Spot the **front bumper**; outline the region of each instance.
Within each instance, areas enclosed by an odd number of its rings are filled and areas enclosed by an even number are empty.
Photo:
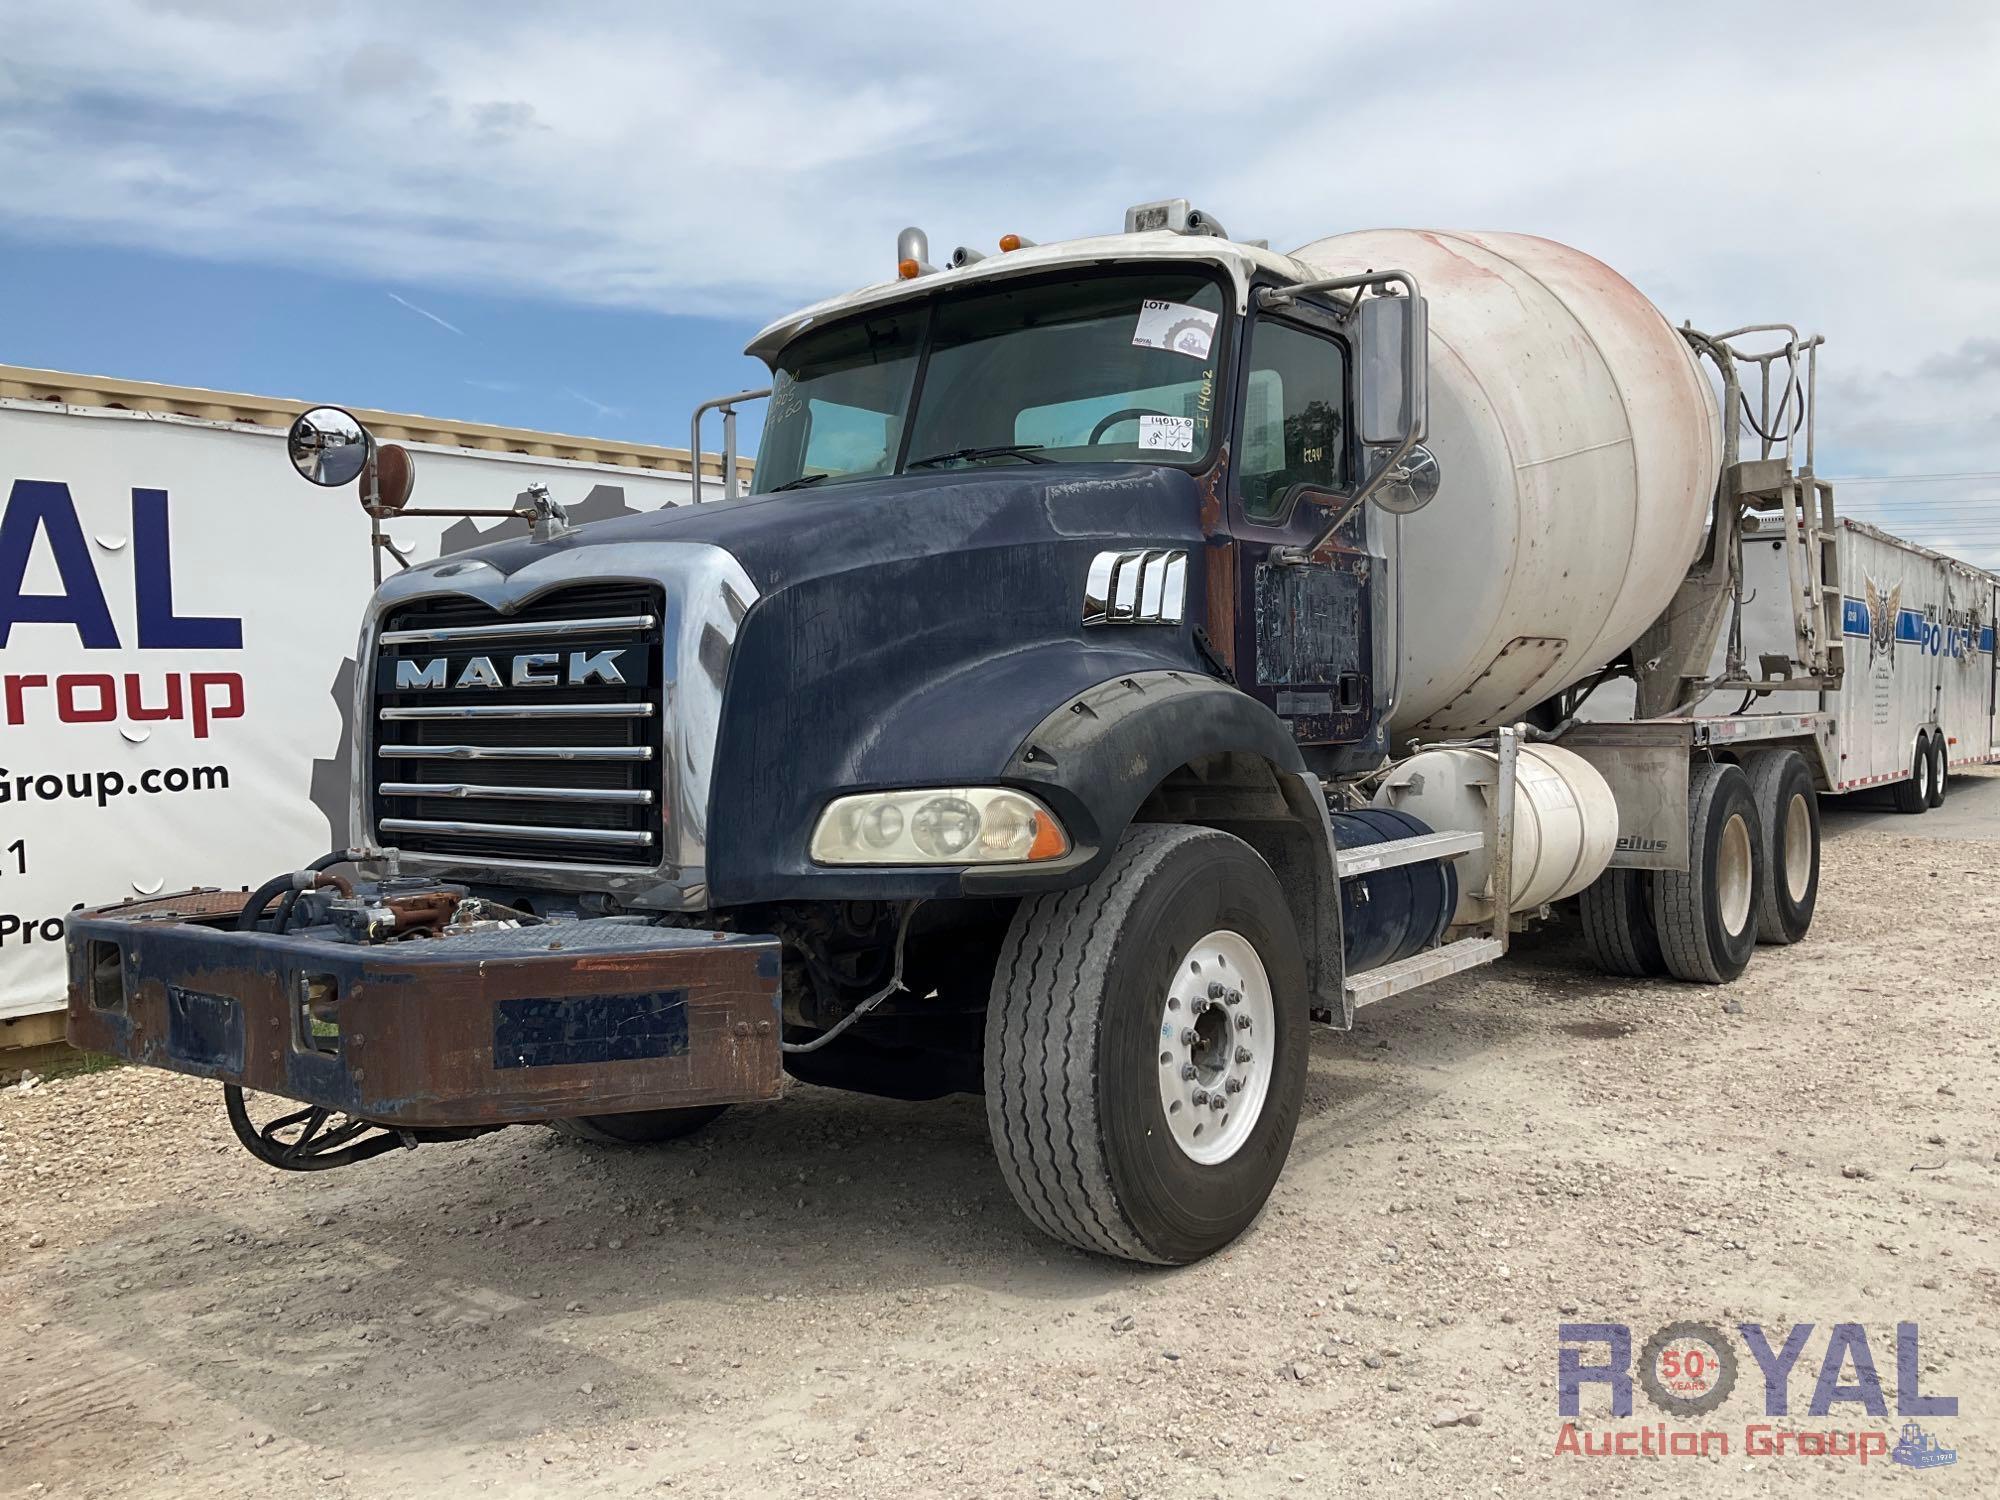
[[[588,920],[364,946],[303,934],[234,931],[228,925],[245,900],[240,892],[196,891],[77,913],[67,925],[69,1040],[78,1047],[288,1098],[390,1126],[420,1128],[479,1126],[765,1100],[780,1090],[780,944],[772,937]]]

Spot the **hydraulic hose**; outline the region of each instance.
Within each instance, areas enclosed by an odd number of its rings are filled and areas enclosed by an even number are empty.
[[[254,930],[270,902],[282,893],[289,893],[278,914],[277,929],[282,931],[302,888],[298,883],[299,874],[315,873],[347,860],[350,856],[342,849],[320,856],[299,872],[287,872],[266,882],[249,896],[234,925],[237,930]]]

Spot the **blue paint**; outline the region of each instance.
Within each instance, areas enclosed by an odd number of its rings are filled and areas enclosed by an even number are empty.
[[[244,1026],[242,1006],[232,998],[191,990],[172,984],[166,986],[168,1021],[167,1051],[191,1073],[240,1076],[244,1065]]]
[[[592,1064],[686,1055],[689,1051],[686,989],[663,992],[501,1000],[494,1005],[494,1069]]]

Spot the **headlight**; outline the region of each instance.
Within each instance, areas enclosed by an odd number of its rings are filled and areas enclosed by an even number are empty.
[[[955,788],[884,792],[841,797],[830,803],[820,818],[811,841],[811,857],[817,863],[833,865],[944,865],[1039,862],[1060,858],[1070,852],[1070,840],[1052,813],[1033,796],[1002,788]]]

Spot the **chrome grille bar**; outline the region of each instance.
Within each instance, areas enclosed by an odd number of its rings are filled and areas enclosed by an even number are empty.
[[[564,719],[587,718],[619,719],[650,718],[655,711],[651,703],[615,703],[580,703],[492,704],[456,706],[384,707],[378,710],[379,718],[386,720],[494,719]]]
[[[628,805],[650,805],[654,799],[651,789],[548,787],[524,785],[490,785],[463,783],[383,782],[378,785],[378,793],[383,796],[467,799],[522,800]]]
[[[381,757],[393,759],[456,760],[544,760],[642,762],[653,760],[655,751],[652,746],[513,746],[382,744],[377,752]]]
[[[385,631],[378,638],[382,645],[395,645],[460,641],[633,633],[649,630],[658,623],[657,617],[650,614],[571,619],[503,621],[471,626],[445,626]]]
[[[379,820],[378,827],[385,832],[419,833],[530,840],[565,843],[584,842],[612,844],[627,847],[650,847],[656,840],[651,830],[591,829],[386,817]]]

